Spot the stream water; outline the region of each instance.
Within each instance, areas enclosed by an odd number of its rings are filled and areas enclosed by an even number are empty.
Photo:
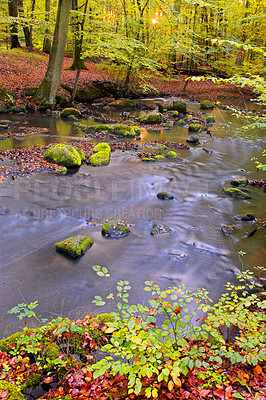
[[[230,186],[230,180],[238,175],[258,179],[264,176],[255,167],[252,157],[261,157],[264,141],[262,133],[254,131],[255,138],[248,141],[233,135],[245,123],[228,111],[216,109],[208,114],[213,114],[217,122],[210,128],[215,138],[207,134],[201,134],[201,144],[186,150],[177,150],[183,160],[143,163],[134,150],[113,152],[108,166],[98,168],[82,165],[78,172],[72,175],[38,174],[19,178],[13,181],[3,181],[0,185],[0,260],[1,316],[0,329],[1,335],[9,324],[13,331],[19,329],[19,322],[14,315],[6,315],[6,311],[21,302],[39,301],[38,313],[45,317],[59,315],[74,318],[89,313],[99,313],[110,308],[96,308],[91,302],[96,294],[105,295],[115,290],[117,280],[129,280],[132,286],[131,301],[145,302],[147,294],[142,290],[145,280],[154,280],[163,287],[184,284],[191,290],[201,287],[207,288],[216,300],[223,291],[224,282],[234,279],[241,266],[237,252],[241,250],[247,253],[243,258],[244,266],[256,272],[255,266],[265,266],[265,230],[260,230],[252,237],[244,240],[243,235],[252,229],[253,222],[242,222],[236,217],[241,214],[252,213],[258,218],[265,218],[265,194],[262,189],[252,188],[252,199],[244,201],[225,196],[220,189],[225,185]],[[50,130],[28,136],[0,140],[0,149],[21,148],[81,138],[83,133],[74,128],[72,123],[46,116],[11,117],[21,126],[46,128]],[[54,243],[76,234],[86,234],[94,240],[94,245],[84,256],[77,260],[68,259],[55,251]],[[129,236],[116,240],[109,240],[101,236],[101,225],[110,217],[119,217],[130,225],[132,232]],[[142,129],[140,147],[150,140],[164,140],[185,143],[187,128],[174,125],[172,131],[154,131]],[[172,229],[172,233],[155,236],[149,234],[154,223],[164,223]],[[109,279],[99,278],[91,268],[96,264],[107,267],[111,275]],[[155,195],[160,191],[166,191],[174,195],[174,201],[161,201]],[[227,236],[220,231],[224,224],[237,224],[233,235]],[[199,103],[188,102],[188,112],[199,115]],[[117,119],[117,114],[102,110],[107,115]],[[93,119],[80,122],[94,124]]]

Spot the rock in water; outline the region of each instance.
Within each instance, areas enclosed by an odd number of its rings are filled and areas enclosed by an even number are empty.
[[[150,232],[151,235],[158,235],[172,232],[172,230],[167,226],[163,224],[154,224],[153,227]]]
[[[238,188],[224,188],[223,187],[222,192],[232,197],[239,199],[243,199],[243,200],[247,199],[251,199],[251,198],[247,193],[242,190]]]
[[[193,123],[189,125],[188,130],[191,132],[201,132],[202,130],[202,125],[199,123]]]
[[[98,144],[94,146],[93,151],[95,152],[104,151],[108,151],[110,154],[111,150],[111,149],[108,143],[104,142],[102,142],[98,143]]]
[[[81,164],[84,159],[85,161],[85,154],[79,149],[73,146],[62,144],[55,144],[57,145],[53,145],[45,152],[44,157],[48,162],[50,162],[67,167],[79,167]]]
[[[107,219],[103,226],[102,227],[102,234],[104,237],[117,238],[123,237],[127,235],[131,232],[129,228],[125,222],[123,220],[119,219]]]
[[[205,100],[200,103],[200,108],[205,110],[209,109],[213,109],[214,107],[214,103],[208,100]]]
[[[242,215],[241,218],[242,221],[251,221],[255,220],[255,216],[253,214],[249,213]]]
[[[157,195],[158,198],[162,200],[169,200],[174,199],[174,196],[166,192],[159,192]]]
[[[197,135],[190,135],[186,140],[186,142],[191,143],[193,143],[198,144],[199,142],[199,136]]]
[[[62,241],[58,243],[56,243],[56,250],[65,254],[73,258],[78,258],[82,256],[93,244],[93,240],[88,237],[84,235],[78,235],[80,236],[71,237]]]
[[[105,151],[101,150],[103,151],[99,151],[91,156],[89,159],[90,164],[94,166],[108,165],[110,161],[110,153],[109,151]]]
[[[77,117],[81,116],[80,111],[75,108],[67,108],[63,109],[60,115],[62,118],[66,118],[70,115],[72,115],[76,117]]]

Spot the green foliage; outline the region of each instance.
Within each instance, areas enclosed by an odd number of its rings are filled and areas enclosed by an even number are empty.
[[[1,397],[6,399],[7,400],[24,400],[24,396],[21,393],[18,387],[11,383],[3,380],[0,380],[0,389]],[[7,397],[2,397],[2,395],[1,391],[6,392],[7,392]]]
[[[266,360],[266,354],[263,337],[265,337],[266,331],[262,309],[266,309],[266,301],[260,301],[255,294],[249,294],[246,289],[254,289],[254,283],[235,285],[228,283],[225,292],[217,304],[212,305],[207,291],[199,288],[194,294],[182,285],[178,287],[168,287],[165,291],[150,281],[145,282],[144,290],[151,293],[152,298],[149,302],[149,306],[140,304],[130,305],[128,299],[131,287],[128,281],[118,281],[116,294],[110,293],[107,297],[108,302],[112,301],[116,310],[112,313],[114,321],[108,323],[107,333],[113,333],[110,342],[101,349],[111,354],[87,368],[93,372],[94,379],[109,371],[111,375],[119,374],[128,376],[128,393],[138,394],[143,390],[148,398],[158,396],[158,384],[163,381],[181,386],[180,378],[194,368],[204,366],[208,371],[208,384],[220,384],[223,380],[223,376],[218,371],[222,364],[222,358],[228,358],[231,363],[241,362],[253,365]],[[224,326],[229,328],[237,326],[239,333],[235,339],[235,344],[227,343],[220,330]],[[194,323],[194,317],[200,312],[207,314],[201,326]],[[152,386],[142,387],[142,378],[156,376]],[[106,304],[101,296],[96,296],[94,303],[100,306]],[[245,281],[250,275],[239,275],[240,283]],[[161,327],[158,323],[159,315],[163,320]],[[251,305],[257,309],[253,313],[250,309]],[[112,355],[122,358],[115,361]],[[102,269],[97,268],[97,273]]]
[[[259,170],[266,171],[266,164],[264,164],[256,158],[252,158],[252,160],[255,162],[257,170]],[[265,157],[266,155],[266,150],[263,150],[262,155],[263,156]]]

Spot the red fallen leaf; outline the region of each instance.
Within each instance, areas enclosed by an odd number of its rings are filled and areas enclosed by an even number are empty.
[[[218,389],[213,392],[214,394],[215,395],[220,398],[220,399],[225,400],[225,394],[223,390],[219,389]]]
[[[47,384],[52,382],[53,381],[53,377],[48,377],[44,379],[44,382],[47,383]]]
[[[208,389],[200,389],[199,391],[199,395],[205,397],[203,396],[207,396],[211,391]]]
[[[80,390],[79,390],[75,388],[75,389],[72,390],[71,394],[74,396],[80,393]]]

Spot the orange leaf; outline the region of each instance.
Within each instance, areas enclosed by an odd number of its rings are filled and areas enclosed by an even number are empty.
[[[258,375],[262,373],[262,369],[258,364],[253,370],[254,374]]]
[[[48,384],[49,383],[50,383],[53,381],[53,377],[46,377],[48,378],[44,379],[44,382]]]
[[[174,387],[174,384],[172,380],[168,382],[168,387],[169,391],[172,391]]]

